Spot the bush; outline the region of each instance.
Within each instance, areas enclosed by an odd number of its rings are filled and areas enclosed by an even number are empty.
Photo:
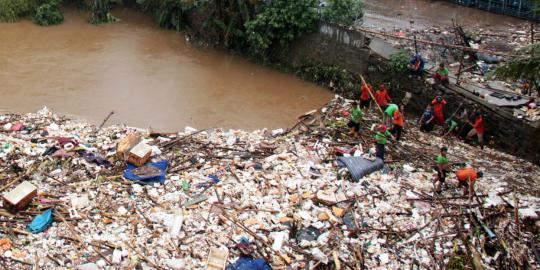
[[[250,51],[253,56],[259,57],[266,59],[272,56],[272,51],[279,48],[283,49],[289,46],[291,42],[300,36],[305,33],[314,31],[316,28],[317,15],[316,10],[316,0],[297,0],[293,1],[287,0],[274,0],[261,6],[259,11],[254,19],[246,23],[247,33],[247,37],[250,47]]]
[[[410,61],[410,57],[408,53],[403,50],[401,50],[397,52],[391,55],[390,54],[390,59],[389,63],[391,68],[396,72],[403,72],[407,71],[407,65],[408,65]]]
[[[37,0],[0,0],[0,22],[15,22],[20,18],[26,16],[32,15],[35,11],[38,5]]]
[[[296,74],[298,76],[305,80],[311,81],[323,86],[327,87],[333,91],[339,93],[352,97],[355,90],[359,88],[359,84],[358,81],[353,74],[335,65],[330,65],[314,59],[304,59],[301,67],[297,69]]]
[[[356,20],[361,19],[363,15],[362,8],[362,0],[327,0],[327,5],[322,11],[322,18],[326,21],[344,25],[348,26],[353,25]]]
[[[52,3],[48,3],[40,6],[37,10],[33,20],[35,24],[42,26],[54,25],[62,23],[64,18],[62,13],[61,12],[58,8],[58,6]]]

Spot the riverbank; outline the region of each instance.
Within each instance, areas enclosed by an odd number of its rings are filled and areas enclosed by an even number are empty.
[[[122,126],[113,126],[100,129],[83,121],[71,120],[46,110],[30,114],[5,114],[0,116],[1,166],[6,169],[0,175],[0,189],[6,193],[25,180],[37,187],[38,195],[28,207],[13,215],[4,210],[0,211],[0,239],[10,239],[0,246],[0,261],[8,267],[22,269],[38,264],[40,268],[75,267],[83,269],[134,267],[138,265],[152,269],[204,269],[210,249],[227,247],[230,252],[229,261],[234,261],[239,254],[234,244],[244,235],[254,246],[253,256],[264,258],[275,269],[312,267],[326,264],[331,267],[381,269],[406,269],[416,264],[423,269],[432,269],[438,266],[480,263],[488,269],[503,268],[510,264],[538,266],[533,254],[538,230],[535,224],[540,206],[540,168],[524,160],[487,148],[483,151],[453,139],[420,132],[408,121],[403,142],[388,144],[387,164],[393,169],[374,173],[356,182],[335,164],[337,148],[347,152],[354,147],[367,154],[371,147],[372,135],[368,128],[380,119],[376,111],[370,112],[362,125],[362,139],[354,142],[348,135],[344,115],[348,101],[338,97],[316,112],[306,114],[294,129],[245,131],[212,129],[196,132],[188,127],[184,132],[169,134],[148,134],[147,130]],[[117,143],[129,134],[138,132],[151,147],[152,161],[168,161],[168,167],[161,183],[145,185],[125,179],[126,164],[116,155]],[[447,180],[449,187],[439,196],[433,194],[431,163],[441,145],[448,145],[450,162],[464,162],[484,172],[484,177],[477,181],[475,198],[462,197],[453,173]],[[30,234],[25,229],[34,217],[50,208],[55,209],[54,223],[42,233]]]

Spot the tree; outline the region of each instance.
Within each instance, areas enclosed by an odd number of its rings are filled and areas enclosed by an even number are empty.
[[[247,33],[247,37],[250,47],[250,52],[253,56],[262,58],[264,60],[274,56],[273,51],[279,48],[283,49],[288,47],[292,42],[303,34],[309,32],[316,30],[317,13],[316,12],[317,0],[272,0],[261,6],[259,11],[253,20],[246,23]]]
[[[362,0],[327,0],[327,5],[322,11],[322,18],[326,21],[344,25],[348,26],[353,25],[355,21],[363,17],[362,6]]]
[[[501,78],[517,80],[523,80],[527,82],[535,89],[540,92],[540,43],[535,43],[518,50],[515,56],[503,65],[497,68],[491,75]]]
[[[250,45],[247,44],[246,33],[246,24],[255,17],[257,9],[262,1],[256,0],[198,0],[195,4],[198,9],[202,10],[206,14],[206,18],[204,22],[204,28],[211,31],[218,33],[219,37],[219,42],[229,49],[238,52],[245,53]]]

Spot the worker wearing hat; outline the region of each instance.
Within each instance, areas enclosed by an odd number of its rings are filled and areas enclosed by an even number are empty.
[[[376,156],[382,160],[384,161],[385,150],[385,146],[387,142],[388,138],[395,140],[394,136],[389,132],[387,126],[382,124],[378,127],[375,137],[376,151]]]

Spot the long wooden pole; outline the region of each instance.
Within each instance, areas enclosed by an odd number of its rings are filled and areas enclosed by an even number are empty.
[[[382,116],[384,117],[384,113],[379,105],[376,101],[375,98],[372,93],[370,88],[368,86],[363,76],[361,74],[360,76],[362,83],[363,86],[367,87],[369,93],[372,99],[377,106]]]

